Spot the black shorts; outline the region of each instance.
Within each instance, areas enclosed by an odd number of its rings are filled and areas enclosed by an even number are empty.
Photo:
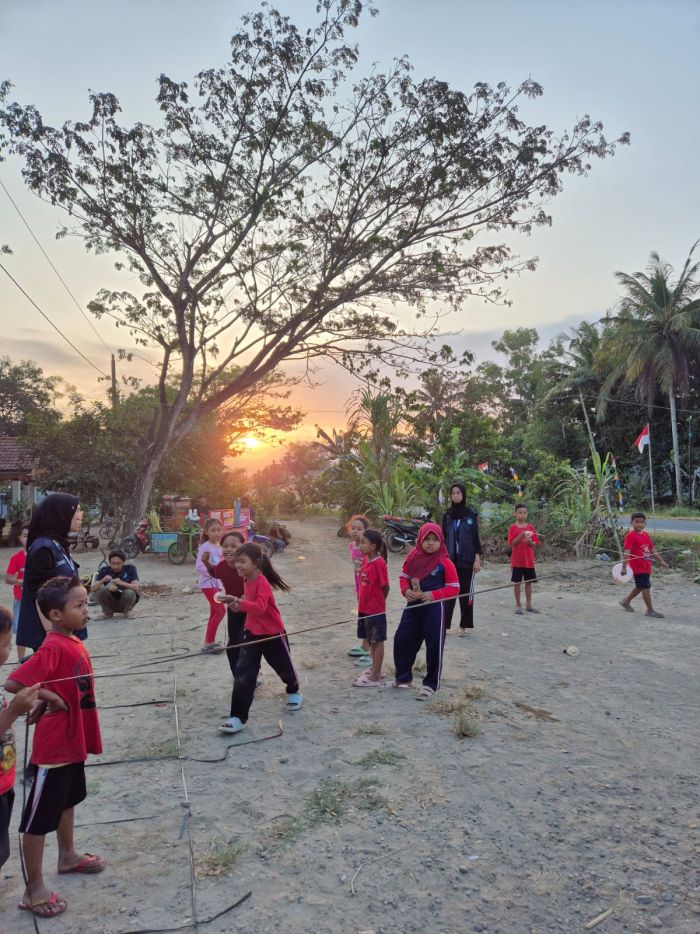
[[[32,766],[33,780],[31,791],[25,807],[20,826],[20,832],[36,835],[44,835],[56,830],[64,811],[82,802],[86,797],[86,789],[84,761],[47,769]]]
[[[521,583],[522,581],[529,582],[536,580],[537,576],[535,568],[519,567],[513,567],[512,570],[511,583]]]
[[[0,866],[4,865],[10,855],[9,832],[9,828],[15,795],[13,789],[9,789],[0,796]]]
[[[371,644],[386,641],[387,637],[387,622],[385,614],[373,614],[375,615],[358,616],[357,633],[358,638],[365,640]]]
[[[634,574],[635,587],[640,590],[651,589],[650,577],[650,573],[645,573],[641,574]]]

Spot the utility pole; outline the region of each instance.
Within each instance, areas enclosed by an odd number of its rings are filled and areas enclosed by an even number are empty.
[[[688,472],[689,494],[689,506],[692,507],[693,501],[693,481],[692,458],[692,415],[689,415],[688,422]]]
[[[112,408],[116,409],[118,400],[116,376],[116,368],[115,355],[111,353],[111,396]]]

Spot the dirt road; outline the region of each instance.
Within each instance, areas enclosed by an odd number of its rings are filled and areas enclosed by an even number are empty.
[[[197,918],[208,918],[250,892],[242,906],[197,930],[209,932],[497,932],[576,932],[601,913],[613,909],[595,932],[700,932],[700,880],[698,876],[698,588],[672,573],[658,579],[654,599],[665,621],[622,612],[608,566],[581,562],[540,567],[536,617],[515,617],[509,589],[477,596],[474,635],[447,638],[443,689],[432,703],[416,703],[414,691],[362,690],[350,686],[357,671],[346,653],[354,643],[352,571],[331,519],[292,522],[293,543],[275,564],[295,588],[278,601],[290,632],[343,619],[348,623],[291,639],[306,702],[298,714],[283,714],[284,688],[266,667],[247,730],[235,738],[216,735],[216,723],[228,710],[231,676],[224,656],[158,661],[200,647],[207,605],[199,593],[184,595],[181,588],[194,583],[193,564],[176,568],[153,556],[138,560],[141,578],[172,587],[170,594],[144,597],[134,620],[95,620],[88,643],[98,672],[97,691],[105,751],[100,760],[149,759],[89,768],[89,799],[77,809],[78,846],[107,857],[107,870],[98,877],[57,877],[54,840],[47,845],[47,879],[70,903],[63,917],[40,924],[42,932],[80,934],[175,928],[193,918],[189,843],[195,861]],[[32,932],[32,920],[15,909],[22,882],[14,833],[12,860],[5,866],[0,932]],[[396,579],[401,558],[391,558],[390,639],[401,614]],[[479,576],[481,589],[508,581],[507,567],[490,565]],[[150,667],[125,673],[112,670],[151,660]],[[458,717],[463,728],[478,735],[459,738],[453,730]],[[12,828],[18,825],[22,792],[20,783]],[[580,651],[574,658],[562,652],[571,643]],[[24,730],[19,724],[18,750],[21,762]],[[178,726],[184,760],[176,759]]]

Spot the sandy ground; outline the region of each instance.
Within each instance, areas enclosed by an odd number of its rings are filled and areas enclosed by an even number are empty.
[[[69,900],[69,911],[54,921],[40,922],[41,931],[82,934],[175,928],[193,920],[189,838],[195,855],[197,916],[208,918],[250,892],[244,905],[197,930],[212,932],[575,932],[608,908],[613,910],[596,932],[700,932],[700,879],[698,875],[698,590],[674,573],[658,579],[654,597],[666,620],[622,613],[608,566],[583,563],[540,566],[539,617],[515,617],[509,589],[477,597],[475,633],[466,638],[448,635],[443,689],[433,703],[416,703],[414,691],[362,690],[350,686],[356,671],[346,653],[355,643],[353,622],[292,638],[292,651],[303,680],[305,707],[296,714],[283,713],[284,688],[267,666],[246,730],[237,737],[220,737],[215,723],[229,711],[230,673],[224,656],[198,657],[98,679],[97,690],[106,762],[176,753],[176,704],[183,757],[89,768],[89,799],[77,809],[78,849],[104,854],[109,866],[100,877],[57,877],[54,839],[47,844],[47,882]],[[194,580],[192,560],[178,569],[151,555],[137,561],[142,579],[173,586],[171,595],[144,597],[133,620],[94,621],[88,642],[97,673],[199,648],[206,614],[203,597],[181,593]],[[294,543],[275,563],[295,589],[278,600],[290,631],[353,617],[354,602],[347,548],[329,519],[290,522]],[[23,884],[13,835],[13,855],[4,868],[0,932],[32,932],[32,920],[14,908]],[[467,712],[480,728],[477,736],[458,738],[447,706],[464,704],[464,688],[472,694]],[[481,588],[508,581],[508,568],[490,564],[480,576]],[[392,582],[390,640],[402,603]],[[13,826],[18,824],[23,789],[19,783]],[[402,558],[392,556],[389,569],[395,582]],[[97,564],[94,556],[82,556],[85,571]],[[570,643],[579,647],[577,658],[562,653]],[[266,741],[282,719],[284,734]],[[25,729],[18,723],[20,762]]]

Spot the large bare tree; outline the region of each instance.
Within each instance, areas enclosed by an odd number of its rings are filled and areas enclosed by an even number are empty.
[[[94,252],[115,251],[142,291],[102,291],[90,307],[97,316],[110,316],[145,346],[160,348],[160,405],[133,493],[129,521],[143,513],[159,462],[200,416],[237,397],[285,362],[330,357],[351,368],[384,358],[396,365],[435,361],[424,345],[437,326],[432,310],[455,311],[469,295],[497,301],[502,277],[535,264],[517,259],[500,240],[504,231],[527,231],[551,221],[544,206],[560,191],[564,174],[587,174],[590,161],[613,153],[600,124],[585,116],[559,136],[543,125],[530,126],[519,116],[519,101],[539,97],[542,89],[529,79],[512,92],[505,84],[478,84],[467,94],[435,78],[417,81],[407,60],[397,60],[388,71],[354,77],[358,49],[345,40],[364,10],[360,0],[320,0],[316,27],[304,33],[269,6],[243,20],[242,30],[232,37],[230,63],[197,74],[193,88],[161,75],[158,96],[162,126],[119,123],[120,104],[112,93],[92,93],[89,119],[49,127],[35,107],[9,102],[9,82],[0,88],[0,128],[3,149],[24,158],[23,176],[30,190],[69,213],[68,228]],[[413,329],[402,325],[396,306],[410,306],[421,319]],[[176,380],[175,398],[164,390]]]

